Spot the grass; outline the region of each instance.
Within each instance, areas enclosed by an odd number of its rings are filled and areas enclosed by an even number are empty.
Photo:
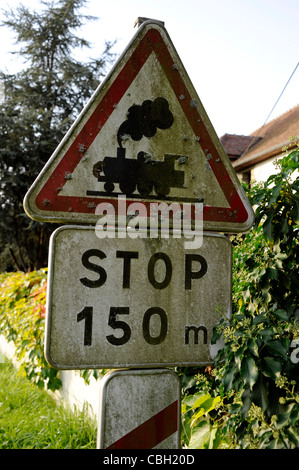
[[[96,449],[96,422],[91,419],[86,410],[77,410],[73,411],[57,404],[46,391],[40,390],[27,379],[19,376],[17,370],[7,360],[0,364],[0,449]]]

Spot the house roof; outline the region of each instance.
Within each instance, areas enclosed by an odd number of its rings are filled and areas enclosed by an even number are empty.
[[[219,138],[227,154],[232,161],[240,157],[245,150],[251,145],[253,138],[252,136],[239,135],[233,134],[226,134]],[[257,140],[254,141],[260,140],[257,136]]]
[[[251,167],[257,163],[280,154],[283,147],[289,143],[289,138],[294,135],[299,136],[299,104],[255,131],[249,136],[234,136],[230,134],[225,134],[220,140],[229,157],[231,155],[232,164],[236,171],[243,171]],[[239,148],[241,150],[239,157],[229,153],[235,151]],[[245,145],[248,138],[252,140],[246,147],[242,149],[241,143]],[[230,135],[230,138],[225,137]]]

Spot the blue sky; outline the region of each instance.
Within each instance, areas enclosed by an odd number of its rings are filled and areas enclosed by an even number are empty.
[[[263,124],[299,61],[299,30],[298,26],[299,0],[208,0],[98,0],[89,0],[82,12],[99,17],[82,29],[82,33],[94,46],[81,56],[83,60],[102,51],[105,40],[118,40],[114,51],[121,54],[135,33],[134,24],[136,17],[141,16],[162,20],[183,63],[214,127],[219,137],[225,133],[240,134],[250,134]],[[270,118],[271,120],[299,103],[299,66]],[[13,49],[10,33],[2,27],[0,31],[1,49],[0,53],[1,69],[16,70],[17,62],[10,63],[8,51]],[[20,3],[16,0],[3,1],[2,9],[8,5],[14,8]],[[38,0],[23,0],[25,6],[34,7],[39,4]]]

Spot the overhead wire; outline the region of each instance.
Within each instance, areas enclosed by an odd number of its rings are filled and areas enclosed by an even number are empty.
[[[254,136],[241,156],[243,157],[249,149],[259,137],[261,133],[261,132],[268,121],[274,110],[284,92],[293,76],[295,73],[299,65],[299,62],[298,62],[290,76],[287,82],[284,87],[275,103],[267,117],[265,121],[258,131],[257,135]]]

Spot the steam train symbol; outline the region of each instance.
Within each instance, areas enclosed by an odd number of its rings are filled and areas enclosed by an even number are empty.
[[[174,117],[169,107],[168,101],[162,97],[158,97],[154,101],[146,100],[140,105],[135,104],[128,109],[127,118],[120,126],[117,133],[118,144],[116,157],[105,156],[103,161],[97,162],[93,167],[93,175],[97,178],[99,182],[104,182],[104,189],[107,194],[112,194],[115,188],[115,184],[118,184],[121,192],[128,196],[132,195],[136,189],[143,196],[149,196],[155,188],[156,195],[160,197],[166,197],[169,193],[171,188],[184,188],[184,172],[180,170],[175,170],[175,161],[178,160],[181,164],[189,158],[181,155],[169,154],[164,154],[164,160],[154,160],[150,155],[143,151],[141,151],[137,154],[137,158],[126,158],[126,150],[122,145],[123,141],[128,139],[128,137],[135,141],[139,141],[144,137],[150,138],[154,136],[158,129],[165,130],[171,127],[174,121]]]
[[[137,159],[130,159],[125,157],[126,149],[118,146],[117,151],[117,158],[113,157],[105,156],[104,160],[93,165],[93,175],[98,178],[98,182],[104,182],[104,189],[107,194],[112,194],[115,188],[115,183],[118,183],[121,192],[128,196],[132,195],[136,189],[141,196],[149,196],[154,189],[158,197],[166,197],[169,193],[171,188],[184,188],[184,172],[174,168],[175,160],[187,158],[180,155],[170,154],[164,154],[164,161],[152,160],[148,154],[142,151],[137,154]]]

